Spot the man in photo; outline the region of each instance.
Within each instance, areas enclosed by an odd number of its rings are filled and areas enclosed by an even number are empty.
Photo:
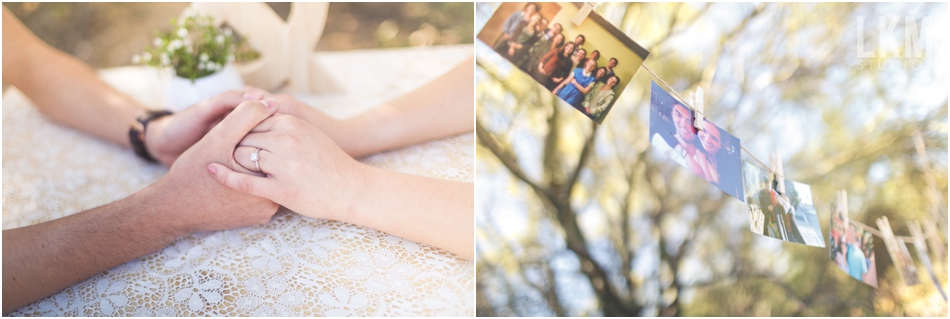
[[[693,132],[692,122],[693,118],[691,111],[684,106],[678,103],[674,104],[670,115],[673,123],[675,143],[673,144],[668,143],[659,132],[655,133],[651,139],[652,145],[658,149],[660,154],[662,154],[678,164],[685,167],[689,167],[687,158],[691,157],[695,154],[696,148],[693,142],[696,136]]]
[[[599,60],[600,56],[600,51],[598,50],[593,50],[590,54],[590,56],[580,61],[580,65],[584,65],[588,59],[594,60],[595,62],[595,68],[599,67],[598,66],[597,61]]]
[[[535,14],[528,19],[525,23],[519,24],[520,27],[516,28],[515,33],[512,34],[512,38],[508,42],[507,56],[506,54],[505,57],[515,64],[520,64],[520,59],[526,55],[525,51],[533,45],[541,35],[542,32],[537,29],[543,28],[547,21],[542,18],[540,14]]]
[[[607,64],[605,76],[598,81],[606,83],[606,80],[615,75],[614,70],[619,63],[619,62],[616,58],[612,57],[608,60]]]
[[[868,261],[857,237],[856,232],[852,226],[848,228],[847,238],[846,251],[847,256],[848,272],[850,276],[858,280],[864,281],[864,276],[868,271]]]
[[[586,42],[586,37],[582,34],[580,34],[576,36],[574,41],[575,45],[575,52],[571,52],[576,55],[576,51],[582,49],[583,44]]]
[[[531,2],[526,4],[522,11],[518,11],[514,13],[507,19],[503,25],[502,34],[496,42],[494,46],[495,51],[504,56],[507,54],[509,42],[514,37],[512,37],[519,28],[523,28],[525,23],[538,13],[540,8],[539,4]]]

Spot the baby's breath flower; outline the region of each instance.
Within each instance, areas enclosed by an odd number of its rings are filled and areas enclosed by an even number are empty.
[[[236,61],[235,48],[234,30],[230,28],[214,28],[214,20],[209,16],[203,16],[195,12],[193,8],[187,8],[183,20],[172,20],[172,31],[163,33],[160,37],[153,39],[152,46],[146,49],[146,53],[139,54],[132,56],[132,62],[136,64],[146,64],[157,67],[163,68],[171,67],[177,76],[194,79],[211,74],[224,69],[225,65]]]
[[[170,52],[172,52],[182,47],[183,47],[183,41],[179,39],[176,39],[170,42],[168,47]]]

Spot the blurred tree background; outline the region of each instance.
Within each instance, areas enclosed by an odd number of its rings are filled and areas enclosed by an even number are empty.
[[[189,3],[11,3],[3,2],[6,7],[46,43],[75,56],[96,68],[106,68],[131,64],[131,56],[150,44],[157,30],[167,30],[171,28],[169,21],[179,15]],[[323,36],[315,49],[322,51],[331,51],[472,43],[474,39],[473,29],[474,7],[471,3],[331,3]],[[280,16],[286,20],[290,9],[290,3],[267,3]],[[469,19],[449,19],[458,16],[473,17]]]
[[[900,281],[881,237],[873,238],[879,286],[877,290],[849,277],[832,262],[827,249],[784,242],[750,233],[747,206],[651,150],[648,135],[650,74],[639,71],[600,127],[555,97],[480,41],[476,42],[477,156],[476,166],[477,312],[478,316],[575,316],[598,315],[655,316],[947,316],[947,307],[910,244],[921,282],[911,287]],[[645,63],[683,96],[699,86],[706,90],[706,117],[740,139],[749,152],[767,163],[769,154],[780,148],[787,179],[810,184],[824,235],[828,239],[830,205],[839,189],[848,190],[851,219],[869,225],[886,215],[897,235],[909,236],[908,224],[915,221],[937,225],[941,247],[929,247],[939,284],[947,289],[947,235],[948,117],[947,34],[947,4],[850,3],[764,4],[601,3],[595,10],[651,52]],[[933,41],[922,58],[904,56],[905,17],[910,17],[921,37]],[[499,4],[476,5],[476,32],[483,26]],[[878,17],[901,21],[888,29],[880,30]],[[925,147],[923,155],[915,149],[914,134],[920,131]],[[859,57],[858,41],[875,57]],[[756,163],[747,153],[744,160]]]

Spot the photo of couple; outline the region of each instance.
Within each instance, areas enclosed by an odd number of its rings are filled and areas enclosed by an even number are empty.
[[[763,170],[748,162],[743,162],[743,172],[746,195],[746,202],[749,206],[750,222],[751,229],[754,233],[785,241],[820,247],[825,246],[813,201],[810,186],[785,179],[783,188],[778,186],[779,182],[772,173]]]
[[[873,239],[872,234],[854,226],[849,221],[848,213],[842,210],[842,208],[832,204],[832,216],[829,234],[829,250],[831,260],[843,271],[853,278],[873,287],[878,287]]]
[[[561,99],[599,124],[603,121],[616,100],[649,53],[593,11],[578,27],[572,20],[578,9],[577,5],[570,3],[530,3],[502,3],[479,34],[479,39]]]
[[[650,141],[659,154],[684,167],[739,200],[745,200],[740,163],[740,140],[705,119],[702,130],[698,130],[693,126],[694,118],[691,110],[653,82],[651,87],[650,110]]]

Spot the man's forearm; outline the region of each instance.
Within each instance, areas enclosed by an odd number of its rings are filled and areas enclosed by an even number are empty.
[[[128,131],[131,123],[147,109],[139,102],[119,92],[101,80],[95,71],[75,58],[57,50],[49,50],[40,54],[46,57],[44,63],[34,63],[31,74],[25,83],[15,85],[31,99],[41,112],[55,121],[92,134],[109,141],[129,147]]]
[[[59,291],[99,273],[115,267],[135,258],[161,249],[186,232],[174,229],[168,221],[161,222],[163,202],[160,196],[153,196],[154,189],[147,188],[122,200],[63,218],[35,225],[3,231],[3,310],[4,314]]]
[[[94,70],[77,59],[44,43],[31,32],[4,7],[3,12],[3,64],[4,68],[3,81],[16,87],[32,100],[41,111],[53,120],[119,144],[125,146],[129,146],[128,133],[129,126],[146,108],[139,102],[119,92],[101,80]]]
[[[335,216],[342,221],[383,231],[390,234],[418,242],[442,248],[465,258],[472,259],[474,255],[474,226],[472,222],[474,207],[474,184],[443,180],[396,172],[364,165],[356,180],[359,184],[359,198],[351,207],[351,211]]]

